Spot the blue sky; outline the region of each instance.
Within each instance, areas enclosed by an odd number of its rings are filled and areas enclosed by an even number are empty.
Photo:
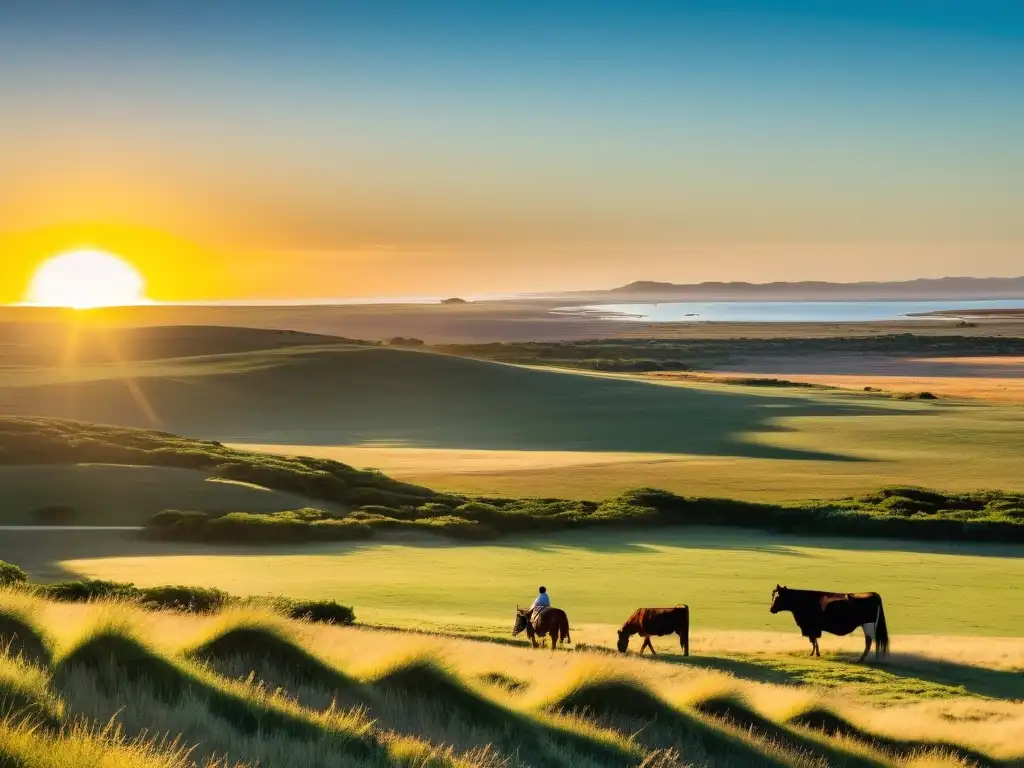
[[[5,0],[0,9],[0,234],[106,225],[149,229],[193,241],[225,261],[256,263],[271,283],[278,263],[370,275],[375,266],[418,287],[433,279],[478,290],[579,287],[628,279],[862,279],[943,274],[1021,273],[1024,226],[1024,4],[1017,2],[891,2],[459,3],[168,2],[147,4]],[[295,277],[293,292],[310,290]],[[376,293],[389,283],[370,280]]]

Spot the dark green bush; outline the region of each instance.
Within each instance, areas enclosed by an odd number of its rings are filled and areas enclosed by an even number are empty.
[[[288,602],[287,611],[290,618],[321,623],[328,623],[340,625],[349,625],[355,622],[355,611],[350,607],[342,605],[332,600],[296,600]]]
[[[935,512],[937,507],[933,504],[901,496],[893,496],[887,497],[878,504],[878,508],[883,511],[906,516],[920,512]]]
[[[60,582],[36,587],[37,592],[50,599],[65,602],[87,602],[92,600],[122,598],[137,598],[138,591],[133,584],[99,580],[86,580],[71,582]]]
[[[228,605],[231,598],[227,593],[213,588],[186,586],[160,586],[137,589],[137,597],[141,599],[144,606],[154,609],[165,609],[204,613],[217,611]]]
[[[18,566],[0,560],[0,587],[13,586],[27,583],[28,579],[27,574]]]

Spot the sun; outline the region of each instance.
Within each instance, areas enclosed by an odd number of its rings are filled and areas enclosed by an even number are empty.
[[[28,302],[35,305],[81,309],[135,305],[145,303],[145,282],[139,271],[126,261],[112,254],[97,250],[76,250],[52,257],[41,265],[32,277],[27,297]]]

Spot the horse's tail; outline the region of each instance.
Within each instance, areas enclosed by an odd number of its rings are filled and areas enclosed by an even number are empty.
[[[889,651],[889,637],[884,609],[881,597],[879,595],[878,602],[876,629],[876,655],[888,655]]]
[[[559,630],[560,642],[567,643],[571,643],[569,621],[567,616],[563,611],[562,620],[559,626]]]

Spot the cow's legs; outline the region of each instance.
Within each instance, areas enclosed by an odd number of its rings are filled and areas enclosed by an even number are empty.
[[[872,645],[872,640],[871,635],[865,634],[865,646],[864,650],[862,654],[858,660],[858,664],[859,663],[863,662],[870,650]]]
[[[650,648],[652,655],[656,655],[650,640],[650,636],[643,636],[644,638],[640,651],[640,655],[642,656],[646,648]]]
[[[865,639],[865,648],[857,663],[862,663],[867,656],[871,648],[874,637],[875,625],[872,623],[865,623],[863,627]]]
[[[689,655],[688,639],[683,633],[679,633],[680,641],[680,646],[684,653],[684,657]]]
[[[820,651],[817,637],[811,637],[810,640],[812,644],[811,657],[816,657],[814,656],[820,657]]]

